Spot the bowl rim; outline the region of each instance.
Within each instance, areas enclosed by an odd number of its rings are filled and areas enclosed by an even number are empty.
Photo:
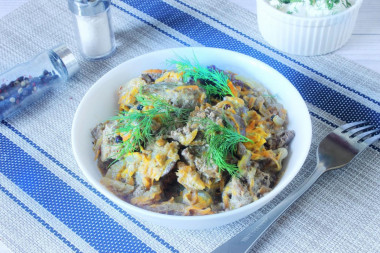
[[[238,52],[225,49],[209,47],[178,47],[154,51],[126,60],[110,70],[97,80],[87,91],[81,100],[76,111],[72,122],[71,137],[72,148],[75,159],[81,171],[94,188],[109,199],[115,204],[120,207],[125,207],[128,211],[132,210],[138,213],[139,217],[147,216],[150,218],[157,219],[187,222],[207,221],[218,220],[241,213],[248,212],[249,208],[253,210],[246,215],[252,214],[259,209],[252,208],[256,206],[262,207],[283,191],[300,171],[307,157],[311,146],[312,132],[312,127],[310,115],[304,100],[297,90],[286,77],[272,67],[261,61],[250,56]],[[307,134],[307,139],[304,140],[304,148],[301,153],[297,153],[297,156],[300,157],[295,165],[298,169],[295,173],[289,175],[285,181],[281,181],[268,193],[259,199],[239,208],[214,214],[198,216],[184,216],[159,213],[136,206],[118,197],[97,181],[88,173],[79,156],[79,152],[78,148],[75,144],[75,138],[77,134],[75,130],[77,126],[80,112],[85,105],[87,99],[98,85],[115,72],[125,64],[156,54],[168,54],[182,50],[189,51],[215,51],[219,53],[223,53],[236,54],[255,62],[263,67],[280,75],[289,84],[289,88],[296,92],[303,102],[303,106],[307,113],[307,117],[304,123],[304,127],[308,129]]]
[[[268,0],[256,0],[257,5],[259,1],[266,5],[265,6],[265,7],[268,11],[269,7],[274,10],[275,13],[279,20],[280,19],[282,18],[291,19],[295,21],[303,21],[307,20],[314,21],[326,21],[334,19],[338,19],[342,17],[347,15],[347,16],[352,14],[350,13],[356,11],[356,9],[361,7],[363,0],[356,0],[354,4],[350,7],[343,11],[333,15],[322,16],[318,17],[296,16],[288,14],[274,7],[269,4]]]

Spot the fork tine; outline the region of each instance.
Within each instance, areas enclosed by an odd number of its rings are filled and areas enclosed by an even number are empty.
[[[370,145],[374,143],[378,140],[380,139],[380,134],[373,136],[372,137],[365,140],[364,143],[368,144],[369,145]],[[379,130],[378,128],[377,130]]]
[[[358,135],[354,137],[354,139],[359,140],[379,130],[377,129],[373,129],[375,130],[372,130],[359,134]]]
[[[361,121],[357,122],[354,122],[346,124],[341,126],[336,129],[336,130],[340,131],[338,130],[344,131],[350,128],[366,123],[366,121]]]
[[[357,133],[366,129],[368,129],[374,126],[372,125],[367,125],[369,126],[365,126],[353,129],[347,132],[347,134],[351,135],[350,136],[355,134],[356,133]]]

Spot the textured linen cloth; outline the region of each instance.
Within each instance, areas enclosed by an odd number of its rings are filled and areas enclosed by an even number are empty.
[[[220,0],[114,0],[112,8],[113,22],[117,44],[117,52],[110,58],[102,61],[90,62],[82,59],[77,48],[71,14],[68,10],[66,1],[33,0],[0,20],[0,72],[27,60],[44,50],[62,43],[66,44],[80,60],[81,72],[64,85],[47,95],[37,103],[0,124],[0,239],[14,252],[210,252],[242,230],[269,210],[307,177],[314,168],[316,148],[321,139],[340,124],[366,119],[380,127],[380,75],[335,55],[305,58],[287,55],[272,48],[264,42],[258,31],[255,15],[233,4]],[[289,79],[299,91],[307,103],[311,115],[313,127],[313,138],[310,153],[301,171],[286,190],[261,210],[237,222],[212,230],[186,231],[163,228],[137,219],[114,204],[93,188],[84,178],[73,157],[70,140],[71,125],[75,111],[81,99],[94,82],[107,72],[126,60],[155,50],[186,46],[203,46],[224,48],[247,54],[264,62],[276,69]],[[309,191],[294,204],[265,234],[253,248],[252,252],[380,252],[380,148],[378,143],[369,148],[347,167],[324,174]]]

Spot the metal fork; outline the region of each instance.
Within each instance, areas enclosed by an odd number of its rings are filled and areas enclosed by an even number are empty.
[[[374,127],[370,125],[363,126],[366,122],[362,121],[343,125],[326,136],[319,145],[317,151],[317,165],[314,171],[305,182],[301,185],[269,212],[231,239],[214,250],[213,252],[247,252],[260,237],[284,212],[291,205],[305,192],[309,189],[318,178],[325,172],[334,169],[340,168],[346,165],[354,159],[359,154],[370,145],[380,139],[380,134],[370,136],[380,130],[380,129],[368,130]]]

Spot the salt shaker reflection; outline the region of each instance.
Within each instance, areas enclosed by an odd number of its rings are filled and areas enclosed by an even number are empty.
[[[78,43],[82,54],[86,59],[93,60],[105,58],[111,55],[115,49],[115,42],[114,33],[112,27],[110,7],[110,0],[69,0],[68,3],[70,11],[74,14],[75,27]]]

